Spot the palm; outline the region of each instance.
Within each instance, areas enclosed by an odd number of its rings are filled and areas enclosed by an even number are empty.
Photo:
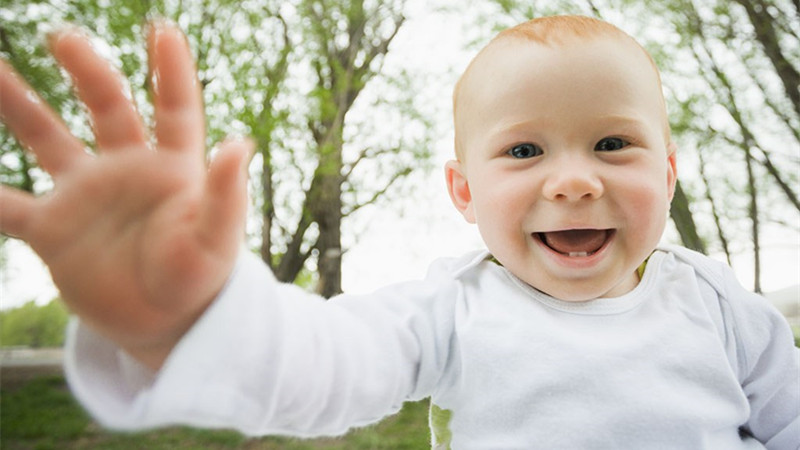
[[[41,199],[41,208],[30,219],[28,240],[49,266],[51,273],[63,296],[77,313],[96,323],[97,328],[112,330],[117,339],[158,338],[158,329],[174,310],[193,309],[194,302],[212,298],[214,292],[202,292],[202,299],[193,294],[206,290],[202,278],[195,285],[188,279],[192,274],[213,272],[219,260],[199,260],[195,255],[208,250],[198,244],[192,228],[196,228],[196,211],[201,200],[202,185],[186,171],[203,176],[198,163],[190,164],[178,155],[160,155],[153,153],[137,152],[127,157],[103,155],[60,182],[56,192]],[[113,303],[115,308],[112,316],[104,306]],[[94,311],[104,311],[104,315],[96,319],[92,317]],[[58,230],[53,230],[52,224],[59,224]]]
[[[154,93],[157,151],[152,151],[140,118],[126,95],[118,74],[94,53],[86,38],[74,31],[65,32],[53,43],[53,52],[70,74],[92,117],[99,154],[91,157],[48,108],[42,105],[4,63],[0,63],[0,113],[8,126],[37,156],[41,165],[54,176],[55,191],[37,199],[5,187],[0,192],[3,209],[0,221],[1,231],[23,238],[45,261],[67,304],[88,323],[150,365],[156,366],[221,288],[231,270],[241,235],[245,201],[242,162],[248,149],[244,142],[228,142],[207,171],[203,155],[203,112],[193,66],[185,41],[177,30],[161,24],[151,36],[149,52],[159,89]]]

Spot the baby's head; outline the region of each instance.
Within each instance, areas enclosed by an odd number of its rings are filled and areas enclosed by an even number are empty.
[[[637,269],[656,247],[664,229],[675,182],[675,159],[658,72],[646,51],[628,35],[608,23],[589,18],[568,16],[537,19],[502,32],[479,53],[462,76],[453,95],[457,159],[446,164],[447,183],[454,204],[468,222],[476,223],[492,255],[519,279],[561,300],[580,301],[625,294],[638,285]]]

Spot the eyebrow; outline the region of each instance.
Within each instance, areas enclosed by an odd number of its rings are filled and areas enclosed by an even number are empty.
[[[524,132],[532,128],[535,129],[541,129],[549,127],[557,121],[544,117],[533,119],[509,120],[505,120],[497,123],[488,130],[487,136],[491,137],[507,133],[519,133]]]
[[[547,128],[558,121],[546,117],[533,119],[509,120],[500,122],[496,124],[488,131],[487,135],[490,136],[511,132],[512,133],[525,131],[531,128],[538,129]],[[641,127],[645,125],[645,121],[633,115],[617,114],[605,114],[607,115],[597,116],[591,120],[595,123],[600,123],[600,125],[621,125],[627,127]]]
[[[546,128],[555,121],[544,118],[536,119],[510,120],[501,121],[495,124],[489,129],[485,135],[483,140],[487,145],[488,148],[494,149],[511,143],[515,139],[510,139],[508,135],[517,135],[530,134],[530,129],[541,129]]]
[[[649,121],[642,119],[637,116],[626,115],[610,114],[610,115],[599,116],[599,120],[605,120],[608,126],[614,126],[622,128],[624,130],[629,130],[632,132],[647,132],[650,127]],[[669,131],[667,127],[666,134],[662,122],[658,121],[655,125],[656,129],[650,130],[654,133],[664,134],[664,139],[669,140]]]

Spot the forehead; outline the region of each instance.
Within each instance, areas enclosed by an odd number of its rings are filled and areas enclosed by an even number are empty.
[[[460,80],[457,92],[457,100],[471,101],[491,99],[501,90],[518,87],[532,89],[539,85],[543,87],[565,85],[570,89],[579,88],[587,83],[598,84],[626,84],[633,88],[649,88],[657,97],[661,95],[660,77],[648,54],[634,40],[617,37],[572,38],[553,43],[542,43],[511,35],[494,40],[477,56]]]
[[[605,21],[583,16],[545,16],[521,23],[499,33],[473,60],[457,84],[454,94],[454,101],[456,100],[470,76],[480,66],[484,56],[491,54],[495,48],[511,41],[526,42],[532,45],[536,44],[553,48],[562,48],[572,45],[586,44],[596,40],[609,39],[616,39],[621,43],[625,41],[639,49],[657,74],[658,71],[650,55],[629,35],[615,26]]]
[[[626,113],[651,116],[666,123],[666,116],[658,73],[648,54],[631,38],[624,34],[620,36],[570,37],[554,42],[542,42],[515,35],[502,35],[490,43],[475,59],[460,80],[454,98],[457,149],[460,153],[464,141],[470,137],[468,131],[480,132],[490,122],[517,112],[522,115],[545,112],[554,114],[579,109],[587,113],[595,110],[599,113],[612,107],[627,108]]]

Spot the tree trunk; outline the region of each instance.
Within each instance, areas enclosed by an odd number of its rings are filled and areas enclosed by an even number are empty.
[[[363,0],[350,0],[339,5],[345,23],[331,23],[331,13],[323,14],[330,5],[314,0],[305,1],[305,12],[316,21],[312,29],[312,38],[317,42],[320,53],[314,65],[321,90],[319,97],[319,116],[308,123],[315,140],[319,159],[312,183],[316,189],[309,191],[307,198],[308,211],[319,229],[319,236],[315,246],[319,253],[317,293],[328,298],[341,292],[341,264],[342,258],[341,227],[343,216],[342,186],[345,180],[342,150],[345,118],[353,103],[374,73],[372,64],[375,58],[384,55],[403,21],[403,15],[393,15],[389,18],[380,18],[380,3],[371,11],[365,11]],[[382,36],[373,22],[387,21],[391,23],[390,33]],[[344,31],[338,35],[337,29]]]
[[[670,206],[670,215],[676,227],[681,239],[682,244],[688,248],[692,249],[705,254],[707,252],[705,244],[699,235],[689,207],[689,199],[685,194],[679,181],[676,182],[674,198]]]
[[[274,263],[272,255],[272,239],[271,235],[275,210],[273,200],[273,183],[272,178],[273,172],[270,149],[268,147],[261,150],[262,160],[261,186],[262,198],[263,202],[261,210],[262,223],[261,230],[261,243],[259,251],[261,258],[269,267],[274,269]],[[268,141],[265,145],[269,145]]]
[[[712,193],[711,184],[706,174],[705,158],[703,157],[703,153],[701,150],[698,154],[700,164],[699,169],[701,178],[705,186],[706,199],[709,201],[711,208],[712,215],[717,231],[717,236],[724,252],[729,266],[732,266],[732,261],[727,237],[724,232],[715,199]]]
[[[311,214],[319,229],[319,236],[316,246],[318,253],[318,284],[315,291],[327,299],[342,292],[341,285],[341,268],[342,246],[341,242],[342,204],[342,172],[343,168],[342,139],[344,117],[350,105],[336,102],[336,114],[329,121],[325,121],[322,125],[327,131],[318,142],[320,162],[315,172],[314,179],[317,184],[318,189],[311,193],[309,207]]]
[[[758,147],[763,157],[763,161],[761,163],[776,182],[784,193],[786,197],[799,212],[800,210],[800,201],[795,193],[789,183],[785,181],[783,177],[774,165],[771,160],[768,153],[760,147]]]
[[[303,252],[302,248],[305,241],[306,233],[313,222],[312,216],[310,212],[304,209],[298,222],[297,226],[287,247],[286,251],[282,256],[279,263],[274,271],[276,278],[280,281],[290,283],[294,282],[304,265],[308,257],[308,252]]]
[[[337,174],[325,175],[322,181],[321,196],[316,208],[314,216],[319,227],[319,238],[317,244],[317,248],[319,252],[318,269],[319,279],[316,291],[326,299],[342,292],[341,281],[341,265],[342,255],[341,232],[342,209],[341,198],[341,183]]]
[[[779,40],[774,27],[774,20],[770,14],[766,4],[760,0],[733,0],[743,6],[754,29],[756,39],[760,44],[782,82],[786,93],[799,117],[800,115],[800,73],[783,54],[779,44]]]
[[[751,222],[751,233],[753,245],[754,271],[754,284],[753,288],[756,293],[762,293],[760,281],[761,270],[760,255],[760,247],[759,230],[760,226],[757,190],[755,183],[755,177],[753,169],[753,160],[752,155],[749,149],[745,149],[745,153],[748,181],[747,189],[750,201],[748,210]]]
[[[276,266],[272,251],[272,232],[275,213],[272,154],[273,135],[278,123],[280,115],[276,110],[274,103],[283,85],[287,75],[289,60],[289,56],[292,51],[292,45],[288,32],[288,25],[285,20],[279,13],[275,15],[282,27],[282,44],[277,61],[272,67],[265,67],[263,76],[266,81],[265,97],[262,103],[262,109],[256,121],[257,130],[252,130],[257,142],[257,148],[262,157],[262,170],[260,182],[262,201],[261,216],[262,220],[260,254],[263,261],[275,272]],[[292,260],[291,268],[298,264]],[[304,258],[299,267],[305,262]]]

